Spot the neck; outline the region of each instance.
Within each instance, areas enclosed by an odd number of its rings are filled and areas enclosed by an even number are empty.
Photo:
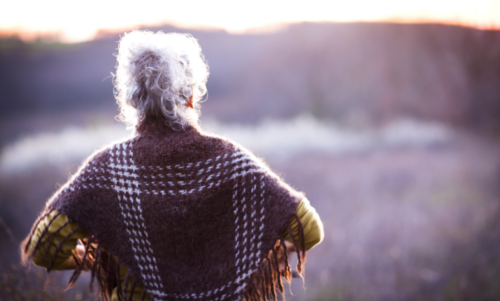
[[[181,129],[174,129],[165,119],[156,117],[148,117],[141,122],[136,128],[138,135],[142,135],[150,133],[153,134],[171,134],[180,133],[197,129],[197,125],[186,125]]]

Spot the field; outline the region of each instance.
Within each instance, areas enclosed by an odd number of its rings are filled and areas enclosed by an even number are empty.
[[[304,192],[324,222],[325,240],[308,253],[304,284],[297,278],[287,296],[287,300],[500,300],[500,138],[500,31],[434,24],[349,23],[295,23],[274,33],[233,35],[220,30],[190,30],[199,42],[210,67],[207,99],[202,105],[201,125],[205,130],[231,138],[260,156],[291,185]],[[93,151],[106,144],[131,134],[124,125],[113,121],[118,112],[113,96],[113,76],[119,32],[103,32],[94,40],[85,43],[67,44],[40,40],[28,43],[14,37],[0,38],[0,300],[93,300],[87,289],[89,276],[85,274],[71,290],[63,290],[70,272],[54,272],[47,279],[45,270],[35,267],[27,269],[20,264],[18,247],[47,200]],[[187,30],[166,25],[147,29],[182,32]]]
[[[471,295],[486,300],[499,298],[500,288],[496,282],[500,273],[500,263],[496,255],[500,250],[500,215],[498,185],[500,170],[499,146],[496,142],[451,129],[413,122],[413,140],[410,134],[398,135],[393,133],[408,131],[408,122],[401,122],[377,131],[348,130],[309,118],[299,118],[294,120],[262,124],[258,126],[242,126],[205,122],[213,132],[228,136],[253,150],[290,184],[305,193],[322,218],[325,229],[325,241],[308,253],[304,288],[299,278],[294,281],[288,300],[467,300]],[[89,129],[64,130],[50,134],[42,133],[19,141],[6,148],[0,180],[1,206],[5,224],[14,230],[11,239],[3,231],[2,263],[5,284],[12,280],[23,292],[35,291],[43,286],[44,279],[39,268],[34,267],[28,277],[39,277],[29,283],[13,280],[11,275],[20,275],[8,265],[16,262],[15,244],[28,232],[31,223],[57,185],[62,184],[83,158],[78,144],[65,150],[66,156],[61,157],[56,150],[64,144],[74,145],[68,137],[90,145],[127,134],[113,125]],[[76,287],[65,293],[67,297],[90,298],[86,288],[88,277],[82,277]],[[67,272],[53,275],[48,289],[56,295],[61,293],[58,289],[69,276]],[[103,133],[96,143],[96,136],[88,133]],[[297,125],[304,130],[304,134],[297,133]],[[30,150],[39,156],[29,157]],[[325,139],[334,143],[325,144]]]

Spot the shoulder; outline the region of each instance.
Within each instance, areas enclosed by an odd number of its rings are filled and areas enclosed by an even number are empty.
[[[245,147],[229,139],[220,136],[204,133],[203,135],[208,139],[212,139],[223,145],[228,150],[229,156],[228,156],[234,172],[232,176],[233,178],[248,174],[262,174],[269,182],[291,191],[295,191],[285,183],[267,164],[264,159],[258,157]]]
[[[134,141],[138,137],[134,136],[118,140],[117,140],[102,147],[94,151],[91,155],[87,157],[85,161],[82,163],[79,171],[88,167],[92,165],[105,165],[109,163],[112,159],[112,158],[121,154],[125,151],[127,151],[127,147],[131,147]]]
[[[199,134],[202,140],[208,145],[218,148],[223,149],[225,153],[229,153],[235,156],[243,156],[247,159],[256,161],[261,162],[262,160],[257,158],[252,152],[243,146],[232,140],[226,137],[206,132],[200,130]]]
[[[61,192],[67,190],[70,186],[74,186],[85,181],[91,180],[95,180],[95,177],[103,176],[109,172],[109,166],[115,153],[119,151],[119,145],[133,141],[134,137],[129,137],[129,138],[116,141],[100,148],[96,150],[83,161],[78,169],[58,191],[53,196],[48,203],[50,204],[53,198],[57,197]]]
[[[271,170],[268,166],[263,159],[256,156],[249,150],[236,142],[224,137],[212,134],[202,133],[201,135],[211,143],[215,148],[222,149],[224,154],[228,154],[230,159],[232,163],[241,165],[245,166],[250,165],[254,168],[257,169],[263,173],[267,173],[273,176],[277,177]]]
[[[231,163],[233,163],[235,173],[234,173],[232,177],[236,177],[247,174],[259,174],[263,176],[261,179],[265,181],[270,187],[274,187],[274,190],[284,194],[292,196],[296,204],[306,197],[303,193],[296,190],[288,184],[277,174],[271,169],[264,159],[256,156],[249,150],[243,146],[231,140],[223,138],[217,136],[213,136],[214,138],[223,140],[231,150]]]

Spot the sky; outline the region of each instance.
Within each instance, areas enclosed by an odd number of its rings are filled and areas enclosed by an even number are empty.
[[[483,28],[500,28],[500,0],[375,0],[329,0],[286,1],[278,0],[255,0],[249,1],[227,0],[179,0],[175,1],[165,0],[161,1],[151,0],[132,1],[126,0],[92,0],[80,1],[54,0],[19,0],[13,1],[1,0],[0,21],[0,33],[7,35],[14,33],[26,40],[31,40],[40,35],[50,35],[63,42],[78,42],[93,39],[99,30],[131,30],[143,25],[153,25],[170,24],[190,28],[221,28],[233,33],[276,31],[282,24],[306,21],[328,21],[341,22],[364,21],[426,22],[434,22],[465,25]]]

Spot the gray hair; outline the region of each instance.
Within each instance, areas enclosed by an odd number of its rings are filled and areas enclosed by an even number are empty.
[[[206,92],[206,83],[209,71],[197,40],[188,34],[141,31],[132,31],[124,35],[120,40],[117,58],[117,68],[115,78],[115,95],[120,111],[118,119],[125,122],[128,126],[138,126],[146,117],[161,117],[175,130],[183,129],[187,124],[197,124],[200,113],[200,100]],[[188,100],[192,97],[192,109],[188,107]]]

